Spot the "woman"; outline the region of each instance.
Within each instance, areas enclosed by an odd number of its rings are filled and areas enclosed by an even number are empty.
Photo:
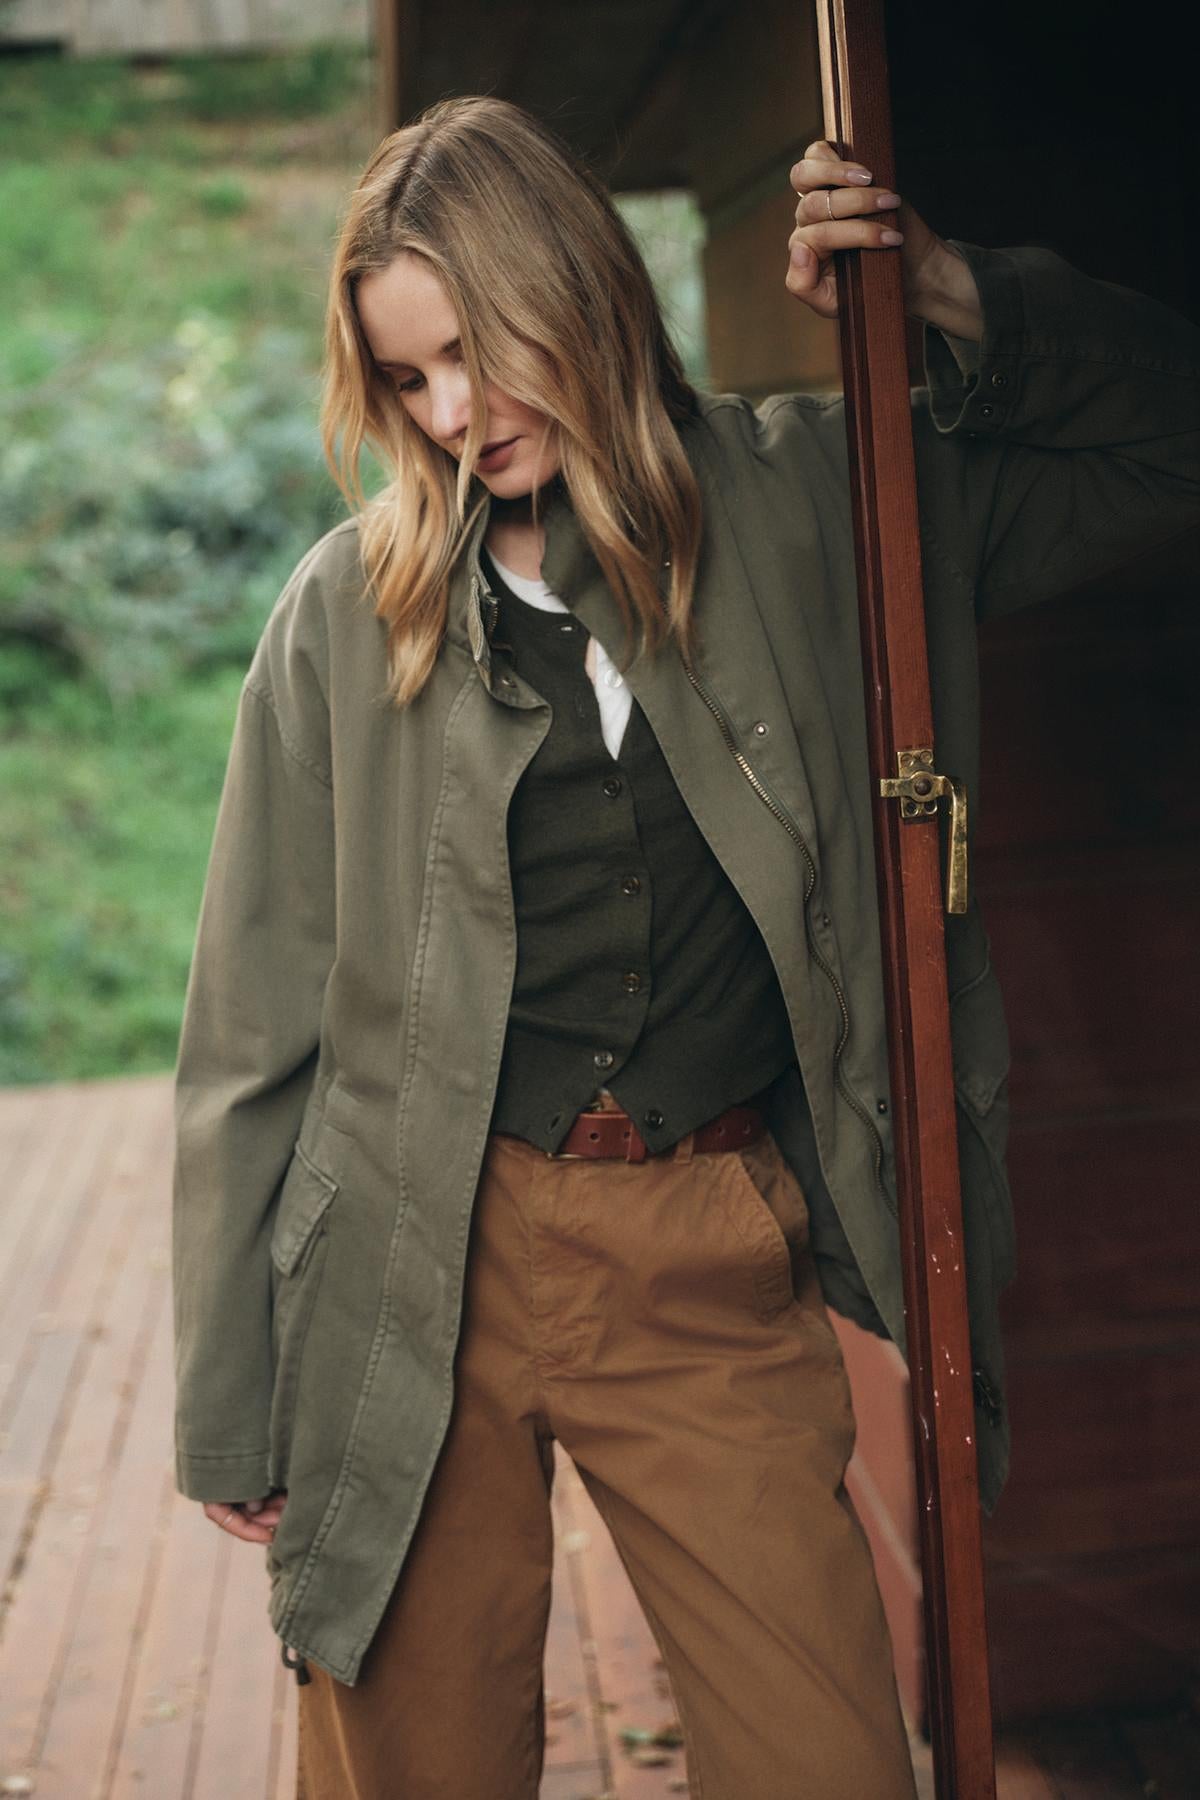
[[[178,1483],[223,1531],[267,1546],[272,1620],[300,1680],[302,1792],[314,1796],[533,1797],[542,1762],[541,1658],[549,1598],[552,1443],[571,1453],[626,1562],[672,1678],[694,1791],[714,1800],[912,1796],[912,1782],[871,1561],[842,1484],[854,1423],[826,1303],[904,1344],[869,795],[841,408],[835,399],[699,397],[685,383],[637,253],[603,191],[548,132],[511,105],[479,98],[445,103],[382,144],[357,187],[334,262],[328,332],[327,446],[358,513],[306,556],[272,614],[246,680],[206,886],[177,1071]],[[1180,448],[1194,421],[1194,346],[1185,324],[1149,300],[1088,280],[1047,253],[948,246],[862,170],[815,143],[791,173],[799,197],[786,284],[802,303],[833,313],[832,251],[855,246],[903,256],[908,309],[926,324],[929,393],[915,412],[939,756],[976,787],[975,618],[1047,595],[1180,526],[1193,499]],[[947,928],[983,1495],[993,1505],[1008,1453],[995,1308],[1013,1256],[1003,1173],[1007,1037],[975,908]],[[382,496],[363,506],[356,471],[366,441],[394,475]]]

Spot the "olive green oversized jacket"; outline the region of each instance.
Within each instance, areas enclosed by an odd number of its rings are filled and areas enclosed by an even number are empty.
[[[282,1640],[352,1684],[401,1566],[449,1418],[469,1219],[492,1109],[517,951],[506,843],[506,804],[548,729],[549,707],[523,680],[493,676],[482,619],[482,517],[454,575],[447,635],[426,691],[403,711],[386,700],[385,630],[364,590],[353,521],[331,532],[302,561],[271,615],[245,680],[203,900],[177,1067],[175,1209],[178,1484],[195,1500],[241,1500],[286,1487],[289,1499],[268,1556],[272,1623]],[[858,620],[840,401],[795,394],[754,406],[737,396],[706,399],[682,436],[702,489],[706,528],[696,598],[699,644],[690,672],[674,647],[635,659],[627,676],[693,815],[759,925],[782,983],[801,1074],[781,1091],[772,1125],[809,1198],[818,1266],[832,1306],[905,1344]],[[979,280],[986,328],[979,348],[927,334],[928,387],[914,401],[938,761],[976,792],[978,765],[976,619],[1050,596],[1195,520],[1196,334],[1157,303],[1086,278],[1046,251],[963,248]],[[1003,1165],[1009,1047],[978,906],[947,929],[982,1492],[992,1506],[1008,1461],[996,1297],[1014,1269],[1011,1215]],[[614,604],[566,500],[549,507],[544,577],[614,656],[625,646]]]

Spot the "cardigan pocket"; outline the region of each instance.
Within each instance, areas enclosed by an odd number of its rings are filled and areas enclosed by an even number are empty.
[[[338,1191],[338,1183],[314,1165],[297,1145],[283,1183],[271,1243],[272,1277],[272,1344],[274,1356],[274,1380],[269,1427],[271,1487],[286,1488],[288,1463],[305,1346],[318,1294],[327,1246],[328,1210]]]

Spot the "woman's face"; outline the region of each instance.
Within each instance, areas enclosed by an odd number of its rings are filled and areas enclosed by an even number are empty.
[[[422,256],[404,251],[387,267],[360,278],[356,300],[360,322],[376,363],[390,377],[409,416],[431,440],[457,460],[461,458],[471,413],[470,385],[459,342],[459,327],[453,304],[438,274]],[[487,410],[482,451],[474,471],[498,499],[517,499],[550,480],[560,467],[552,429],[540,456],[538,452],[549,423],[545,415],[487,383],[484,392]]]

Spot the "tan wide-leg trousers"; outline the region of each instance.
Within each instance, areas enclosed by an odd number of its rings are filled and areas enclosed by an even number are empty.
[[[300,1800],[536,1800],[543,1759],[542,1660],[550,1599],[552,1443],[557,1438],[574,1461],[621,1554],[665,1662],[685,1738],[690,1794],[703,1800],[913,1800],[913,1784],[886,1629],[867,1545],[841,1483],[855,1432],[846,1377],[808,1253],[805,1199],[771,1137],[743,1150],[696,1155],[691,1139],[643,1164],[551,1158],[517,1139],[491,1138],[473,1216],[453,1415],[405,1564],[353,1689],[316,1668],[300,1691]]]

